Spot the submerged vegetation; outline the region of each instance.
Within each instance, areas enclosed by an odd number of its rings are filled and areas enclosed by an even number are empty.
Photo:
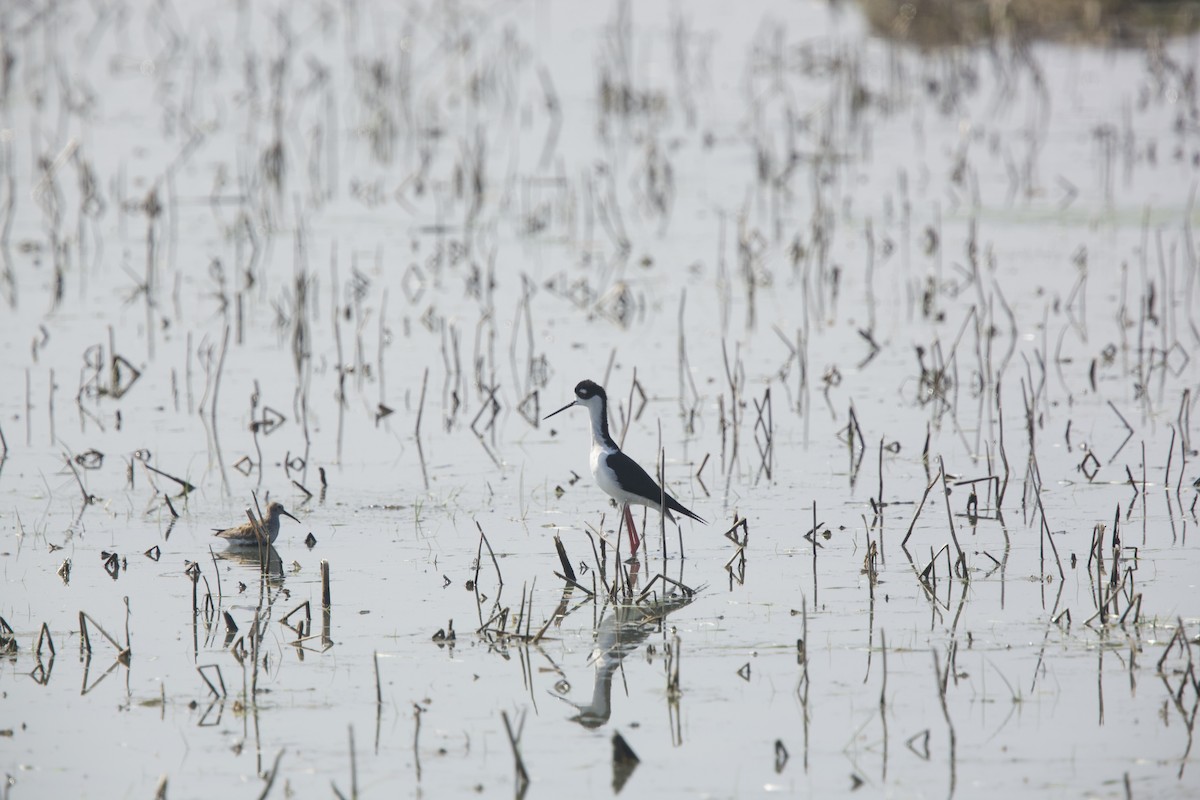
[[[6,796],[363,795],[559,792],[683,796],[791,791],[827,795],[868,785],[893,796],[967,797],[980,786],[1038,796],[1188,796],[1199,693],[1195,599],[1200,317],[1195,195],[1200,166],[1194,11],[1184,3],[868,2],[672,8],[616,3],[237,5],[29,3],[0,6],[0,445],[0,674]],[[589,478],[586,425],[544,419],[583,378],[608,387],[612,439],[709,527],[622,513]],[[236,530],[246,547],[224,549],[213,530]],[[622,523],[646,533],[631,554]]]

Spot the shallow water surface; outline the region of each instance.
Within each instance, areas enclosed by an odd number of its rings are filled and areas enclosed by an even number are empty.
[[[978,43],[919,47],[868,26],[856,4],[791,3],[677,8],[618,3],[243,5],[201,10],[180,4],[55,4],[0,8],[5,66],[0,124],[0,475],[3,650],[0,667],[3,797],[518,795],[749,796],[770,793],[915,797],[1192,797],[1198,789],[1191,738],[1198,705],[1195,403],[1200,326],[1193,200],[1199,160],[1195,34],[1129,36],[1117,44],[1071,42],[1022,29]],[[615,509],[588,473],[589,421],[581,408],[545,420],[585,377],[608,387],[613,437],[709,525],[634,513],[647,543],[633,561]],[[227,549],[211,535],[276,499],[295,515],[268,551]]]

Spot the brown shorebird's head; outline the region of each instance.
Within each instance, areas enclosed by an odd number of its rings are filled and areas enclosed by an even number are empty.
[[[300,521],[286,510],[281,503],[273,501],[268,505],[268,518],[271,522],[277,520],[280,515],[286,516],[298,522]]]

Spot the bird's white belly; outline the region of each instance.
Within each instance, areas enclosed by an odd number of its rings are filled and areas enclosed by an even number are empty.
[[[599,487],[619,504],[646,505],[652,508],[658,508],[658,503],[650,501],[645,498],[627,491],[621,487],[613,471],[607,464],[607,457],[612,451],[597,445],[592,446],[590,461],[590,466],[593,477]]]
[[[594,445],[591,450],[590,463],[591,472],[596,483],[604,492],[615,499],[620,503],[630,502],[630,495],[621,488],[612,471],[606,464],[606,457],[609,451],[599,446]]]

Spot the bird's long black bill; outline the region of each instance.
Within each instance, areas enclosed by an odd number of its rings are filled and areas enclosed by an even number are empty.
[[[543,420],[548,419],[574,406],[577,404],[573,401],[565,406],[550,414],[543,418]]]
[[[290,518],[299,523],[301,521],[290,513],[282,509],[280,513]]]

